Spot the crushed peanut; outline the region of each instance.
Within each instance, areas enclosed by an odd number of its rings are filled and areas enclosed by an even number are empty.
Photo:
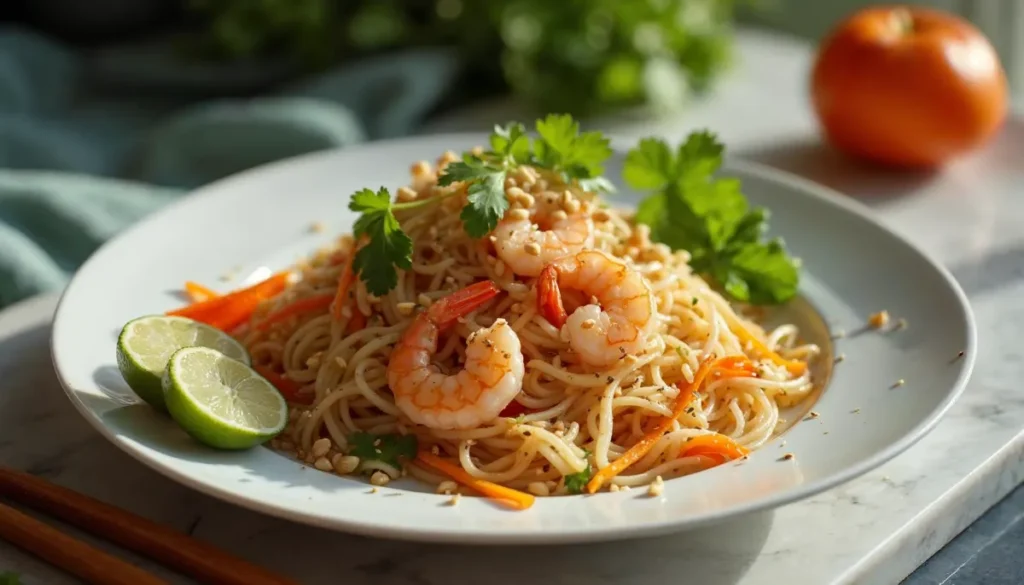
[[[360,459],[358,457],[349,455],[340,455],[340,454],[332,459],[332,464],[337,474],[346,475],[353,473],[358,467],[360,463]]]
[[[412,315],[415,310],[416,304],[412,302],[401,302],[396,305],[396,308],[400,315],[407,316]]]
[[[314,467],[321,471],[330,471],[333,467],[331,463],[327,458],[323,457],[318,457],[314,462]]]
[[[538,496],[548,496],[550,493],[547,485],[543,482],[530,482],[527,487],[527,491],[532,494]]]
[[[508,212],[508,216],[513,220],[518,221],[527,220],[530,216],[529,212],[526,209],[519,208],[513,209]]]
[[[417,192],[409,187],[404,186],[397,189],[396,198],[398,202],[407,202],[416,200],[418,196]]]
[[[383,486],[389,483],[391,478],[387,473],[380,471],[374,471],[370,478],[370,483],[375,486]]]
[[[648,486],[648,495],[651,497],[657,497],[662,495],[664,488],[664,483],[663,479],[660,475],[655,477],[654,481]]]
[[[326,231],[326,226],[323,222],[317,221],[310,225],[310,230],[315,233],[321,233]]]
[[[871,327],[875,329],[880,329],[888,325],[890,318],[889,313],[884,310],[870,315],[868,322]]]
[[[446,480],[440,483],[436,488],[436,493],[441,494],[449,495],[456,492],[458,488],[457,482]]]
[[[331,448],[331,440],[327,438],[320,438],[312,444],[311,452],[314,457],[322,457],[328,453]]]
[[[533,256],[539,256],[541,251],[540,247],[537,243],[532,242],[525,244],[524,249],[525,252]]]

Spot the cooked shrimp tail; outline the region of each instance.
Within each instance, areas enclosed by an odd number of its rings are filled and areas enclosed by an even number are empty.
[[[584,362],[597,366],[607,366],[627,355],[641,353],[657,325],[655,300],[651,288],[642,275],[619,260],[597,250],[587,250],[558,258],[542,269],[537,282],[537,302],[541,315],[566,334],[570,345]],[[571,315],[567,315],[562,299],[561,289],[577,290],[595,301],[575,309]]]
[[[470,285],[443,298],[431,305],[427,312],[430,321],[441,330],[447,329],[459,318],[467,315],[473,311],[478,309],[498,295],[502,291],[494,282],[487,280]]]
[[[542,316],[557,328],[561,328],[565,323],[568,317],[564,305],[558,283],[558,269],[553,265],[547,265],[542,271],[537,282],[538,298],[538,306]]]

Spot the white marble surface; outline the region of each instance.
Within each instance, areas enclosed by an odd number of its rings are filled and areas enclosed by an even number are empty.
[[[1010,170],[1024,158],[1024,126],[1012,123],[993,149],[931,177],[892,176],[856,167],[818,147],[804,89],[809,54],[805,46],[748,34],[741,43],[742,65],[717,93],[674,122],[608,121],[600,123],[627,135],[656,132],[676,137],[692,127],[712,126],[735,152],[787,168],[865,198],[887,222],[927,248],[950,267],[969,294],[978,320],[981,349],[975,374],[964,397],[932,433],[913,448],[876,471],[809,500],[695,532],[632,542],[566,547],[474,548],[379,541],[323,531],[265,517],[194,493],[158,475],[111,447],[80,418],[62,393],[52,373],[47,349],[48,323],[56,299],[38,298],[0,315],[0,462],[31,472],[173,526],[311,585],[341,582],[380,585],[487,582],[502,585],[540,580],[550,585],[679,582],[725,585],[896,583],[1024,478],[1024,398],[1016,387],[1024,353],[1016,338],[1024,326],[1024,236],[1014,228],[1024,223],[1024,200],[1015,193],[1024,172]],[[18,570],[26,583],[64,584],[76,582],[0,541],[0,570]],[[438,124],[436,128],[479,127],[509,114],[499,103]],[[188,582],[163,571],[172,582]]]

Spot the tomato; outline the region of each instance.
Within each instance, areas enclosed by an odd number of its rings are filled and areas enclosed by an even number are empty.
[[[988,141],[1006,118],[1008,97],[1006,77],[994,48],[976,28],[950,13],[917,7],[879,7],[862,10],[843,21],[821,44],[813,70],[811,85],[814,108],[826,138],[836,147],[849,154],[891,166],[933,168]]]

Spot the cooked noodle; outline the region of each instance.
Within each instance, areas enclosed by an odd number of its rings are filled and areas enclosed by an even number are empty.
[[[797,346],[797,327],[788,324],[768,333],[742,316],[701,278],[691,273],[687,253],[650,242],[646,226],[633,224],[629,213],[604,208],[596,197],[525,166],[512,173],[508,187],[514,184],[533,197],[510,197],[513,209],[532,204],[544,214],[567,204],[564,191],[572,192],[568,206],[594,218],[594,248],[622,260],[643,275],[655,295],[659,324],[643,350],[602,369],[585,365],[554,326],[539,314],[535,278],[518,277],[496,255],[492,239],[473,239],[464,232],[458,214],[466,198],[463,193],[395,214],[414,243],[412,270],[398,273],[398,285],[382,298],[373,298],[358,280],[337,321],[328,310],[305,313],[265,328],[249,327],[240,335],[256,364],[270,368],[312,393],[312,404],[292,404],[290,427],[274,441],[274,446],[311,463],[349,452],[349,438],[354,432],[416,434],[419,445],[447,457],[477,478],[542,495],[567,494],[564,476],[607,466],[641,438],[656,421],[671,415],[675,398],[709,356],[747,355],[757,366],[757,377],[708,378],[686,411],[640,460],[608,483],[612,490],[699,471],[709,466],[706,457],[679,457],[687,441],[701,434],[720,433],[751,450],[761,446],[780,428],[780,410],[809,396],[813,386],[807,368],[799,376],[761,356],[736,333],[741,326],[782,357],[805,362],[819,351],[814,345]],[[433,363],[449,374],[461,369],[469,335],[503,317],[518,335],[527,367],[517,401],[527,412],[516,417],[501,417],[467,430],[440,430],[412,424],[397,406],[386,377],[389,355],[419,310],[454,291],[489,278],[506,294],[461,320],[440,341]],[[252,322],[301,298],[333,294],[354,241],[345,235],[332,248],[321,251],[297,267],[298,282],[259,309]],[[412,186],[399,191],[399,200],[427,199],[460,187],[437,187],[435,170],[421,163],[414,168]],[[449,479],[414,461],[404,467],[410,475],[435,485]],[[359,472],[382,471],[396,479],[404,471],[380,462],[364,461]],[[327,454],[314,454],[313,442],[328,437],[332,447]],[[364,328],[348,333],[358,313],[365,317]]]

